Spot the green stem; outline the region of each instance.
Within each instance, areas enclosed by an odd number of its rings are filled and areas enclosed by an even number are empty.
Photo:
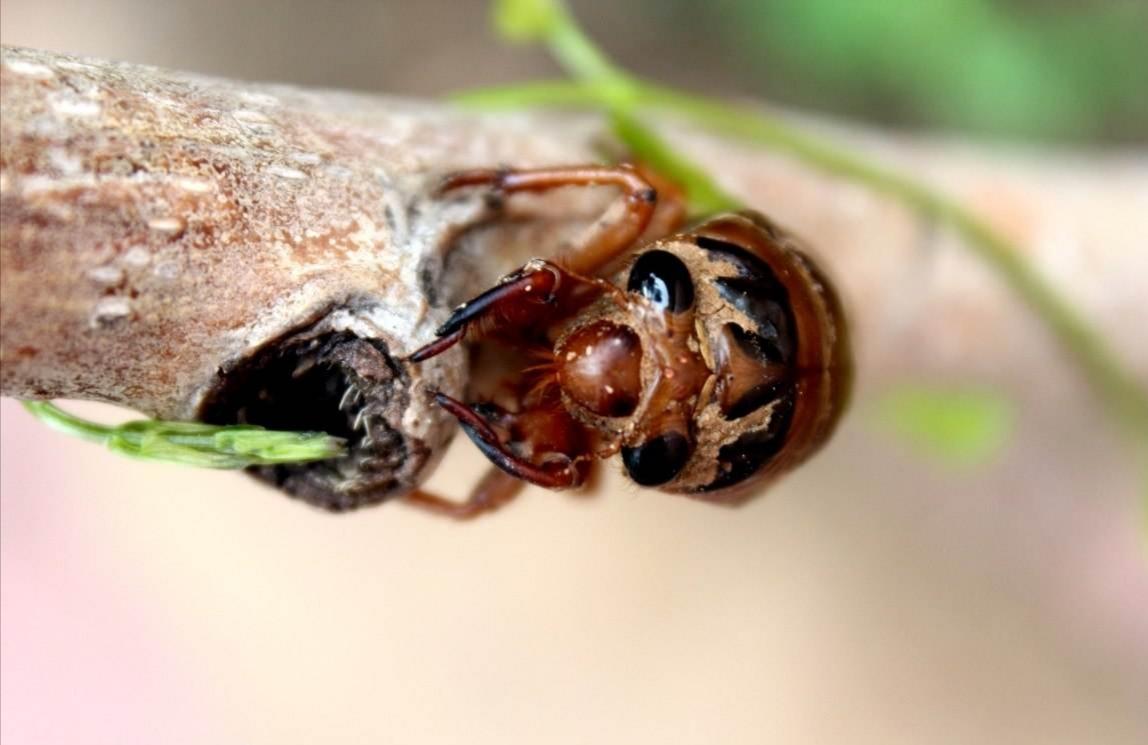
[[[75,416],[46,401],[36,401],[24,400],[22,405],[39,420],[57,431],[86,440],[101,443],[106,442],[113,432],[113,428],[83,419]]]
[[[624,94],[629,88],[629,76],[617,66],[589,39],[563,5],[560,7],[550,31],[547,41],[552,53],[561,65],[575,77],[585,82],[590,82],[606,88],[615,94]]]
[[[744,205],[719,187],[707,173],[684,159],[666,142],[652,130],[627,113],[616,111],[612,115],[613,130],[630,151],[630,155],[684,189],[687,203],[691,212],[698,215],[707,215],[743,209]]]
[[[70,435],[102,444],[114,452],[143,459],[211,468],[243,468],[248,466],[297,463],[336,458],[345,454],[346,448],[344,440],[323,433],[275,431],[252,425],[233,425],[221,426],[202,423],[153,420],[137,420],[114,426],[103,425],[72,415],[49,402],[37,401],[23,401],[27,410],[50,427]]]
[[[478,109],[517,109],[535,107],[551,107],[593,109],[602,107],[604,99],[599,87],[563,80],[540,80],[505,86],[495,86],[456,92],[450,97],[459,103]]]

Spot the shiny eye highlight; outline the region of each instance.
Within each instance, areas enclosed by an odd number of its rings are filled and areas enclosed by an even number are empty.
[[[676,255],[663,250],[651,250],[643,253],[636,261],[631,269],[628,281],[627,290],[646,297],[655,307],[675,313],[685,311],[694,304],[694,291],[693,280],[687,267]]]

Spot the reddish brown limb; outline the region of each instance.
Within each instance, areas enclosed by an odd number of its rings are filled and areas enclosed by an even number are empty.
[[[544,327],[559,317],[575,312],[595,296],[594,292],[616,290],[606,282],[582,276],[597,271],[628,249],[640,236],[659,237],[679,227],[684,218],[684,204],[680,189],[657,175],[629,165],[613,167],[589,166],[523,170],[501,169],[481,169],[457,172],[445,178],[439,188],[440,194],[467,187],[490,186],[500,194],[543,191],[566,186],[614,185],[622,189],[625,196],[625,215],[597,231],[582,245],[566,253],[561,260],[561,266],[538,259],[505,278],[496,286],[460,306],[436,332],[440,338],[414,352],[408,359],[412,362],[420,362],[438,355],[457,344],[481,320],[493,331],[507,330],[523,332]],[[654,182],[669,197],[658,204]]]
[[[463,337],[465,333],[465,328],[459,328],[454,332],[447,335],[438,337],[435,341],[431,342],[417,350],[408,357],[408,360],[413,363],[421,362],[425,360],[436,356],[449,349],[459,342]]]
[[[553,306],[557,298],[565,272],[555,265],[542,261],[534,261],[507,277],[497,285],[458,307],[441,327],[435,333],[440,336],[454,334],[484,316],[498,322],[514,324],[519,321],[528,321],[539,316],[540,306]],[[550,315],[544,311],[541,315]]]
[[[526,337],[529,332],[544,329],[560,317],[574,313],[603,292],[617,291],[610,283],[580,276],[550,262],[535,260],[502,280],[499,284],[458,307],[436,333],[439,338],[414,352],[408,359],[412,362],[420,362],[446,351],[469,333],[473,340],[483,332],[515,337]]]
[[[611,185],[620,188],[624,195],[625,210],[621,219],[613,221],[593,233],[589,239],[564,255],[561,263],[575,273],[593,274],[634,244],[645,231],[655,211],[659,192],[634,167],[625,164],[617,166],[583,166],[512,170],[483,169],[458,172],[447,177],[440,187],[440,193],[471,186],[490,185],[499,193],[536,192],[571,186]]]
[[[580,485],[584,479],[583,469],[569,451],[575,449],[569,439],[573,422],[546,422],[548,411],[531,412],[539,416],[509,414],[490,405],[470,406],[442,393],[435,393],[435,401],[459,421],[461,427],[484,455],[495,465],[512,476],[546,488],[555,489],[571,488]],[[525,435],[535,456],[547,462],[537,464],[529,461],[510,450],[484,416],[485,412],[490,413],[508,423],[517,424],[520,433]],[[523,418],[525,422],[514,422]]]
[[[639,163],[634,166],[642,178],[652,185],[657,191],[658,199],[655,211],[645,231],[641,237],[640,242],[656,240],[674,234],[685,224],[687,216],[687,207],[685,193],[679,185]]]
[[[526,483],[497,468],[493,467],[488,469],[482,478],[473,488],[465,501],[457,502],[423,490],[416,490],[403,496],[403,500],[407,503],[425,510],[457,519],[469,519],[497,509],[511,501],[519,494]]]

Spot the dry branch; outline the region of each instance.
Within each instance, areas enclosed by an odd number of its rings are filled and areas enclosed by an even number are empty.
[[[303,499],[339,509],[378,500],[419,483],[450,435],[451,425],[420,393],[424,384],[458,391],[466,380],[461,352],[412,368],[398,360],[430,336],[461,285],[442,278],[443,249],[459,228],[486,211],[480,199],[442,203],[424,196],[444,170],[518,159],[584,160],[588,151],[531,135],[528,121],[501,121],[497,127],[415,102],[214,81],[142,67],[6,48],[2,68],[2,240],[0,244],[0,389],[7,396],[101,400],[125,405],[155,417],[230,422],[240,419],[282,429],[318,429],[349,437],[354,447],[350,457],[333,463],[263,469],[262,474]]]
[[[402,365],[400,357],[425,341],[456,299],[502,273],[524,254],[552,255],[577,225],[601,199],[572,195],[546,198],[524,219],[467,230],[490,214],[480,195],[443,202],[428,195],[443,172],[474,165],[577,163],[597,158],[605,133],[593,117],[537,115],[478,116],[441,104],[214,80],[138,66],[6,48],[0,72],[2,123],[0,150],[0,393],[27,398],[84,398],[118,403],[157,417],[228,422],[242,419],[282,429],[322,429],[353,438],[353,454],[337,463],[263,470],[262,475],[296,496],[336,509],[376,501],[419,484],[449,438],[449,425],[420,392],[425,383],[456,391],[466,384],[461,352],[415,368]],[[862,376],[918,368],[1021,384],[1041,376],[1050,359],[1047,338],[975,261],[951,247],[952,240],[897,205],[779,157],[673,128],[672,140],[737,194],[805,235],[840,282],[854,319]],[[1148,345],[1142,344],[1142,294],[1148,284],[1148,166],[1142,156],[1042,155],[1039,160],[850,129],[839,134],[888,162],[913,171],[958,195],[1031,250],[1028,258],[1115,341],[1124,359],[1148,378]]]

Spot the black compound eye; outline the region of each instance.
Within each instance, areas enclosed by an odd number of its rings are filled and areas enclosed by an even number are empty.
[[[678,475],[690,458],[690,445],[686,438],[678,432],[670,432],[645,442],[635,447],[623,447],[622,452],[622,459],[630,479],[642,486],[657,486],[668,482]]]
[[[663,250],[650,250],[640,255],[630,271],[627,289],[646,297],[654,306],[672,312],[680,312],[692,307],[694,300],[694,290],[692,278],[686,265],[675,255]]]

